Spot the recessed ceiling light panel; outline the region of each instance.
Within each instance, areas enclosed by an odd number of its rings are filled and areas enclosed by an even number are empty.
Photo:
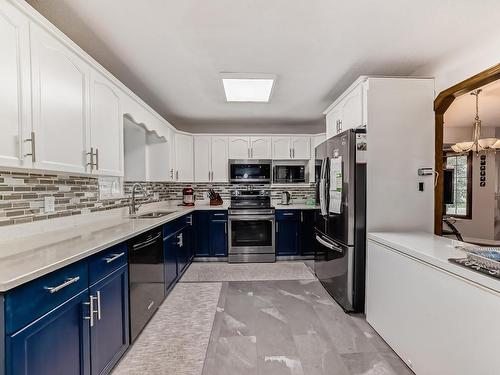
[[[274,85],[275,79],[275,75],[265,74],[237,73],[221,73],[222,82],[227,102],[269,102]]]

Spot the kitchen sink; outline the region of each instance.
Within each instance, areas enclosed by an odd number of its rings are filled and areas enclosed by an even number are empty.
[[[134,215],[130,216],[130,218],[137,219],[150,219],[159,218],[170,214],[176,212],[176,210],[163,210],[161,211],[156,211],[142,214],[138,215]]]

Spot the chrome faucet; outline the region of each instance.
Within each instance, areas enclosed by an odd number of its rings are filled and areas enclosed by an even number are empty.
[[[135,197],[136,192],[136,188],[138,188],[142,191],[145,198],[149,198],[149,195],[143,186],[139,183],[135,183],[132,187],[132,194],[131,201],[129,207],[129,214],[132,215],[136,214],[137,211],[141,204],[137,205],[136,200],[136,195]]]

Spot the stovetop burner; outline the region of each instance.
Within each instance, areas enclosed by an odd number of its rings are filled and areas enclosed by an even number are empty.
[[[479,264],[475,261],[468,258],[449,258],[448,260],[453,263],[461,266],[465,268],[471,269],[475,271],[486,275],[495,278],[500,279],[500,270],[498,270],[490,269],[481,264]]]

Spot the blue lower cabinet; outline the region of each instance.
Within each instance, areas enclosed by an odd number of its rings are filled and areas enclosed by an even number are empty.
[[[220,256],[224,257],[227,256],[227,225],[228,225],[226,220],[211,220],[209,225],[210,231],[210,256]]]
[[[89,306],[85,304],[89,299],[89,291],[85,290],[49,312],[14,334],[7,336],[6,341],[6,375],[26,375],[30,374],[43,375],[86,375],[90,373],[89,320],[85,318],[89,316]]]
[[[177,279],[178,275],[177,253],[178,241],[177,236],[177,232],[168,235],[164,240],[164,260],[165,264],[164,268],[165,276],[165,286],[166,288],[165,293],[167,293],[175,283]]]
[[[177,240],[177,255],[178,275],[182,274],[189,262],[189,233],[190,235],[189,227],[187,227],[177,232],[176,236]]]
[[[128,287],[128,270],[127,265],[112,273],[94,285],[90,289],[90,295],[93,300],[95,311],[93,324],[90,328],[91,368],[92,375],[97,375],[108,374],[129,346],[129,322]]]
[[[194,226],[195,230],[194,237],[194,255],[198,257],[210,257],[210,230],[209,226],[210,220],[210,211],[196,211],[194,214]]]
[[[276,233],[276,255],[281,256],[290,256],[299,255],[299,247],[300,221],[300,211],[279,211],[276,215],[276,224],[275,229]]]
[[[227,211],[223,210],[205,210],[195,212],[194,225],[194,255],[198,257],[223,257],[227,256]]]
[[[311,209],[301,211],[301,217],[300,240],[300,255],[314,255],[316,243],[314,229],[314,224],[315,210]]]

